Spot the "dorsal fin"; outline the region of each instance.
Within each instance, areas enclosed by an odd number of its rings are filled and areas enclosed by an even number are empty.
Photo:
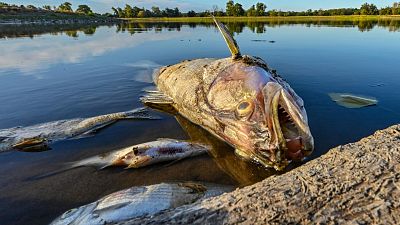
[[[216,24],[219,30],[223,36],[225,41],[227,44],[230,51],[232,55],[232,58],[235,59],[241,58],[241,55],[240,50],[237,44],[237,43],[226,27],[225,25],[218,21],[216,19],[214,16],[212,16],[214,21]]]

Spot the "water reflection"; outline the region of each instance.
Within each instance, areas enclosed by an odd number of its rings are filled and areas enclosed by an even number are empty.
[[[232,147],[215,137],[207,131],[192,123],[176,112],[176,110],[170,106],[152,104],[148,104],[148,106],[166,113],[173,115],[181,127],[186,133],[191,141],[201,143],[212,147],[208,154],[212,157],[212,159],[221,170],[235,180],[239,186],[246,186],[260,181],[272,175],[284,173],[285,172],[278,172],[271,168],[267,168],[249,161],[243,160],[236,156]],[[288,170],[292,169],[293,165]]]
[[[400,19],[363,19],[351,18],[348,20],[336,20],[328,18],[308,19],[297,19],[285,18],[283,19],[272,19],[265,21],[247,20],[235,21],[229,20],[223,21],[231,32],[242,33],[245,27],[255,33],[265,33],[267,27],[274,27],[298,25],[304,25],[309,27],[314,26],[345,27],[357,27],[361,32],[373,30],[376,27],[384,28],[391,32],[395,32],[400,30]],[[64,33],[69,36],[74,38],[78,37],[80,33],[89,36],[94,35],[98,26],[94,25],[71,24],[59,25],[49,24],[51,25],[29,24],[16,25],[4,24],[0,26],[0,38],[7,38],[28,37],[32,38],[37,35],[44,34],[59,35]],[[210,21],[202,21],[200,22],[123,22],[116,24],[116,33],[122,32],[121,33],[127,32],[131,34],[153,31],[158,33],[164,31],[181,31],[182,26],[187,26],[191,28],[196,28],[197,26],[208,27],[212,27],[215,25]],[[114,25],[109,25],[110,27]]]
[[[28,37],[33,38],[36,36],[43,34],[60,35],[64,33],[68,35],[74,33],[81,33],[89,36],[95,33],[98,26],[90,24],[84,25],[86,24],[65,24],[61,25],[53,24],[45,24],[47,25],[39,24],[0,24],[0,38],[11,38]]]
[[[106,30],[110,28],[100,28],[93,26],[84,27],[74,30],[70,30],[68,25],[65,29],[49,26],[42,26],[43,30],[34,25],[31,29],[24,26],[6,26],[6,29],[1,28],[0,35],[3,37],[32,37],[43,32],[48,32],[52,35],[65,35],[74,39],[79,39],[81,35],[90,36],[96,34],[96,38],[88,38],[77,41],[66,40],[61,38],[48,40],[47,38],[38,38],[34,41],[22,41],[8,42],[6,41],[0,42],[3,57],[0,58],[0,70],[9,70],[16,69],[26,74],[34,73],[38,70],[46,69],[55,64],[64,63],[78,63],[91,57],[98,56],[119,49],[128,48],[136,46],[146,42],[167,40],[180,35],[176,33],[168,33],[161,35],[156,35],[152,33],[144,33],[139,36],[123,35],[110,35]],[[56,30],[51,31],[52,27]]]
[[[362,32],[371,30],[376,27],[379,27],[387,29],[391,32],[400,31],[400,20],[396,19],[376,19],[334,20],[327,18],[326,19],[322,18],[317,20],[303,19],[289,20],[291,19],[273,19],[266,21],[256,21],[252,20],[242,21],[223,21],[231,32],[242,33],[245,27],[255,33],[265,33],[268,27],[292,26],[295,25],[304,25],[309,27],[314,26],[344,27],[356,27]],[[122,31],[123,32],[128,31],[132,34],[136,32],[155,30],[156,32],[162,30],[162,28],[166,28],[169,30],[173,30],[180,31],[182,26],[186,25],[192,28],[196,28],[197,26],[212,27],[215,25],[211,22],[199,22],[195,23],[189,22],[170,22],[166,23],[158,22],[153,22],[139,23],[135,22],[131,23],[122,23],[118,25],[117,32]],[[140,27],[140,31],[133,29]]]

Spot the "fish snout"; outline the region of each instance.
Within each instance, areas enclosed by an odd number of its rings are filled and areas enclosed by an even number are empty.
[[[259,151],[258,158],[263,158],[261,162],[268,159],[268,163],[273,165],[278,170],[282,170],[292,160],[301,160],[312,152],[314,147],[313,138],[310,131],[307,120],[307,116],[304,108],[301,103],[304,102],[297,96],[290,93],[294,90],[290,90],[276,82],[268,82],[263,88],[262,93],[264,98],[265,116],[266,123],[271,136],[268,142],[263,149]]]

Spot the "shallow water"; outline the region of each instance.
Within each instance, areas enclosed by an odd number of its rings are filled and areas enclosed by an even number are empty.
[[[153,69],[161,65],[173,64],[185,59],[208,57],[220,58],[229,56],[229,52],[216,28],[210,24],[152,23],[133,23],[123,25],[94,27],[22,25],[0,25],[0,129],[18,126],[26,126],[56,120],[91,116],[120,111],[124,111],[141,106],[138,99],[144,89],[153,85],[149,83]],[[135,185],[144,185],[170,181],[192,180],[243,186],[257,181],[273,173],[238,159],[227,146],[182,118],[160,113],[162,120],[121,121],[103,130],[93,137],[59,142],[53,145],[51,151],[36,153],[10,152],[0,154],[0,222],[7,224],[46,224],[67,209],[91,202],[109,193]],[[310,159],[320,156],[332,147],[355,141],[375,131],[400,122],[400,73],[398,67],[400,47],[399,23],[395,21],[334,22],[330,21],[298,22],[284,22],[260,23],[229,23],[228,27],[233,31],[243,53],[262,57],[287,80],[305,102],[311,128],[317,148]],[[58,170],[66,163],[131,145],[164,137],[184,139],[188,137],[210,143],[214,146],[211,156],[206,155],[180,161],[170,165],[165,164],[134,170],[111,168],[99,171],[92,168],[81,168],[38,179],[41,175]],[[379,101],[378,105],[359,109],[347,109],[336,104],[327,95],[332,92],[343,92],[375,97]]]

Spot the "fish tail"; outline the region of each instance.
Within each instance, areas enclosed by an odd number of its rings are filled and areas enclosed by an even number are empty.
[[[86,159],[73,162],[64,163],[64,166],[60,169],[56,170],[43,174],[29,178],[29,180],[38,180],[56,175],[75,169],[81,167],[94,167],[99,170],[100,170],[113,165],[111,161],[111,163],[109,163],[105,160],[104,160],[99,157],[96,156]]]
[[[85,159],[76,161],[74,162],[66,163],[67,167],[71,169],[85,166],[94,167],[98,169],[103,169],[112,165],[114,164],[110,161],[109,157],[104,157],[94,156]]]
[[[123,117],[122,115],[121,119],[160,119],[160,117],[154,115],[150,115],[147,107],[140,107],[142,108],[137,108],[129,111],[123,112]]]

